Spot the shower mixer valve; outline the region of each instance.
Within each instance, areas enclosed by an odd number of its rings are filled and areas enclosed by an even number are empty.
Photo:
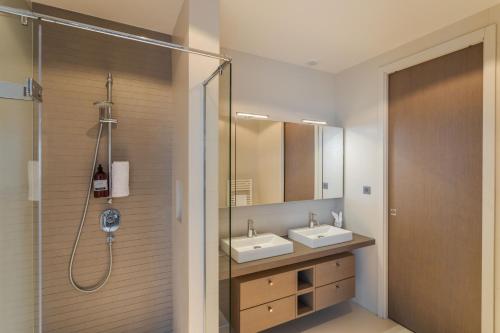
[[[117,209],[111,208],[103,211],[100,216],[100,221],[101,229],[112,237],[112,233],[118,230],[120,223],[121,216],[119,211]]]

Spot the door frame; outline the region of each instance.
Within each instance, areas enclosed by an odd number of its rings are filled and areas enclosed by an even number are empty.
[[[496,25],[490,25],[484,28],[466,34],[379,68],[380,85],[379,126],[382,130],[382,138],[383,142],[379,154],[382,160],[382,164],[379,187],[383,192],[379,200],[379,207],[383,207],[379,214],[379,219],[383,221],[378,238],[381,244],[382,254],[379,258],[380,269],[378,273],[378,315],[383,318],[388,318],[388,191],[388,144],[389,138],[388,127],[389,103],[388,96],[389,74],[460,50],[472,45],[483,42],[483,163],[482,170],[483,174],[482,187],[483,198],[482,203],[482,280],[481,317],[482,333],[494,333],[494,295],[495,205],[495,145],[496,81]]]

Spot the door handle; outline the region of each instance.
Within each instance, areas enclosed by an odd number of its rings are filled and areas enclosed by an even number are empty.
[[[396,216],[397,214],[397,209],[390,209],[390,215],[392,216]]]

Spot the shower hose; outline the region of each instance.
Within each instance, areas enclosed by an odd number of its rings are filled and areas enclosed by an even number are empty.
[[[89,204],[91,193],[92,192],[93,178],[95,171],[103,127],[103,123],[101,122],[99,127],[94,154],[93,162],[84,207],[78,230],[76,238],[73,247],[70,260],[69,269],[69,279],[73,287],[77,290],[84,293],[92,293],[97,291],[103,287],[109,280],[112,270],[113,261],[112,244],[113,238],[111,234],[108,234],[107,241],[109,257],[108,269],[104,277],[95,285],[87,287],[83,287],[76,282],[73,275],[73,269],[74,261],[81,236],[84,227]]]

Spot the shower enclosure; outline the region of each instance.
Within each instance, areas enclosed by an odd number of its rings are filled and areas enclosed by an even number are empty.
[[[40,225],[41,221],[40,210],[41,200],[40,181],[41,177],[40,140],[41,101],[37,93],[38,45],[37,31],[32,21],[28,20],[21,21],[19,17],[1,15],[0,20],[0,57],[2,61],[0,67],[0,184],[0,265],[1,269],[0,280],[0,332],[32,332],[39,321],[41,310],[39,304],[41,288],[40,269],[40,248],[41,242]]]
[[[198,88],[203,96],[204,166],[204,278],[204,324],[206,332],[229,331],[230,258],[218,254],[220,229],[230,234],[231,200],[226,196],[231,182],[231,60],[220,55],[173,44],[168,37],[157,38],[120,29],[120,25],[104,28],[93,20],[69,20],[35,9],[29,9],[22,0],[0,0],[0,171],[0,332],[17,332],[171,332],[173,328],[172,275],[171,252],[172,226],[175,222],[171,174],[174,118],[171,57],[177,51],[220,60],[220,65]],[[96,153],[95,160],[108,170],[111,160],[130,160],[130,197],[113,199],[113,206],[121,211],[120,231],[113,243],[113,264],[109,281],[94,288],[82,288],[93,285],[108,273],[108,245],[99,225],[99,214],[110,207],[107,198],[89,198],[85,227],[80,230],[81,215],[86,199],[99,127],[104,127],[100,144],[111,145],[111,140],[105,135],[108,125],[113,131],[112,154],[108,159],[106,148]],[[98,123],[93,101],[107,100],[104,82],[109,72],[113,73],[113,117],[120,121],[120,125]],[[72,250],[77,234],[79,239],[78,251]],[[85,291],[95,292],[79,293],[74,286]],[[75,281],[69,277],[74,269]]]

